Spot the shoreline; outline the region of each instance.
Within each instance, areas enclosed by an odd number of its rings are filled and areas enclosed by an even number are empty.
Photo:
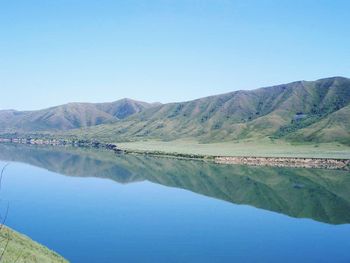
[[[279,157],[266,157],[244,156],[219,156],[197,155],[192,154],[172,153],[156,151],[123,150],[127,154],[134,154],[147,155],[155,157],[171,158],[193,160],[211,161],[217,164],[236,165],[258,166],[273,167],[304,168],[308,169],[313,168],[319,169],[342,170],[350,170],[350,159],[324,158],[313,158]]]
[[[23,138],[8,139],[0,138],[0,143],[21,144],[47,146],[70,146],[80,148],[104,149],[112,151],[116,154],[128,154],[145,155],[164,158],[172,158],[190,160],[197,160],[213,162],[217,164],[236,165],[258,166],[277,167],[300,168],[311,168],[337,170],[350,170],[350,159],[344,158],[295,157],[257,156],[225,156],[215,155],[197,154],[173,152],[154,150],[144,150],[121,148],[116,144],[112,143],[102,143],[97,141],[81,140],[74,140],[70,141],[66,140],[54,140],[32,139],[21,139]]]
[[[254,166],[267,166],[278,167],[301,168],[315,168],[320,169],[343,170],[350,170],[350,159],[342,159],[320,158],[304,158],[282,157],[215,157],[215,163],[222,164],[240,164]]]

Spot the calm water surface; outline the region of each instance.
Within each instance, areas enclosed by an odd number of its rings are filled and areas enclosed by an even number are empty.
[[[305,169],[289,169],[215,165],[210,163],[134,156],[115,156],[110,152],[62,148],[47,148],[2,144],[0,148],[0,166],[10,162],[3,180],[1,192],[2,207],[9,201],[10,209],[7,221],[8,225],[56,251],[72,262],[297,262],[350,262],[350,176],[349,172]]]

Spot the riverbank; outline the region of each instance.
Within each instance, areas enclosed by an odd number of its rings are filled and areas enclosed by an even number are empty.
[[[191,155],[214,156],[247,157],[277,157],[300,158],[317,158],[340,159],[350,159],[350,146],[336,143],[302,144],[294,144],[279,140],[271,141],[272,140],[236,141],[213,143],[201,143],[191,140],[161,141],[149,140],[147,141],[123,142],[118,142],[114,143],[122,150],[135,151],[156,152],[173,153]]]
[[[56,253],[52,251],[38,243],[23,235],[7,227],[2,226],[0,233],[0,251],[3,256],[0,262],[14,263],[12,262],[21,263],[67,263],[69,262]]]
[[[311,168],[330,169],[349,170],[350,166],[350,160],[346,159],[307,158],[302,158],[270,157],[215,157],[215,163],[222,164],[240,164],[254,166],[268,166],[279,167],[302,168]]]
[[[282,142],[271,143],[266,141],[252,142],[233,142],[209,144],[202,144],[191,141],[161,142],[163,141],[143,141],[139,142],[118,143],[118,147],[124,152],[132,154],[143,154],[160,157],[164,157],[207,160],[220,164],[235,164],[255,166],[289,167],[296,168],[312,168],[331,169],[350,170],[350,147],[337,144],[323,144],[295,145]]]
[[[120,143],[105,143],[96,141],[82,140],[52,140],[30,139],[12,139],[0,140],[0,142],[7,143],[13,143],[37,145],[68,146],[83,148],[88,148],[105,149],[110,150],[117,154],[136,154],[147,155],[156,157],[186,159],[211,161],[220,164],[235,164],[257,166],[288,167],[297,168],[312,168],[331,169],[350,170],[350,147],[338,144],[311,144],[295,145],[284,142],[258,141],[251,142],[247,141],[241,142],[234,142],[203,144],[197,142],[181,140],[168,142],[160,141],[144,141]]]
[[[256,166],[284,167],[295,168],[316,168],[320,169],[343,170],[350,170],[350,159],[341,159],[319,158],[303,158],[281,157],[239,157],[219,156],[215,156],[197,155],[191,154],[171,153],[156,151],[125,150],[125,153],[130,154],[136,154],[147,155],[155,157],[172,158],[182,159],[211,161],[217,164],[226,164]]]

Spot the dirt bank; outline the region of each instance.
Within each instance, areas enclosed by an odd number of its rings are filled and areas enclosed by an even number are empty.
[[[298,158],[276,157],[215,157],[214,162],[220,164],[240,164],[258,166],[271,166],[280,167],[311,168],[334,169],[345,169],[349,170],[350,160],[346,159],[339,159],[317,158]]]

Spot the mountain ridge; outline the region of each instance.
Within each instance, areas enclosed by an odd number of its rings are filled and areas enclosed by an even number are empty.
[[[104,123],[111,123],[117,120],[125,118],[133,114],[143,110],[149,107],[153,107],[155,105],[153,104],[126,98],[112,102],[100,103],[76,102],[72,102],[39,110],[29,111],[5,110],[0,110],[0,129],[5,130],[10,127],[13,130],[32,131],[49,130],[66,130],[83,127],[97,125]]]
[[[0,130],[7,131],[12,127],[12,131],[20,131],[20,127],[26,132],[51,131],[81,137],[105,140],[122,141],[146,139],[174,140],[184,138],[193,138],[202,142],[211,142],[248,139],[259,139],[263,138],[321,142],[338,142],[350,145],[350,79],[343,77],[332,77],[311,81],[299,81],[251,90],[240,90],[217,95],[213,95],[189,101],[160,104],[152,104],[125,99],[117,101],[125,107],[121,107],[114,103],[76,103],[57,106],[46,110],[68,107],[67,111],[68,118],[56,120],[64,123],[59,125],[55,125],[55,118],[46,125],[34,125],[27,127],[25,122],[17,122],[17,126],[13,124],[13,120],[17,118],[23,120],[23,112],[0,111]],[[78,121],[69,117],[72,112],[81,117]],[[42,118],[47,117],[48,112],[43,112]],[[78,108],[83,104],[85,109]],[[40,120],[34,119],[34,124]]]
[[[346,107],[350,104],[350,79],[339,77],[333,77],[312,81],[300,81],[252,90],[243,90],[206,97],[190,101],[177,103],[170,103],[147,109],[111,125],[103,125],[74,132],[71,134],[80,135],[92,138],[97,137],[104,139],[112,138],[116,141],[147,139],[173,140],[183,138],[195,138],[203,142],[215,142],[229,140],[254,139],[270,137],[272,139],[284,138],[288,139],[321,142],[328,142],[335,141],[350,144],[350,136],[348,128],[350,117]],[[304,136],[300,131],[309,128],[319,122],[325,121],[326,117],[342,109],[343,114],[336,114],[341,117],[333,126],[340,126],[342,137],[334,138],[332,129],[323,133],[319,133],[314,136]]]

